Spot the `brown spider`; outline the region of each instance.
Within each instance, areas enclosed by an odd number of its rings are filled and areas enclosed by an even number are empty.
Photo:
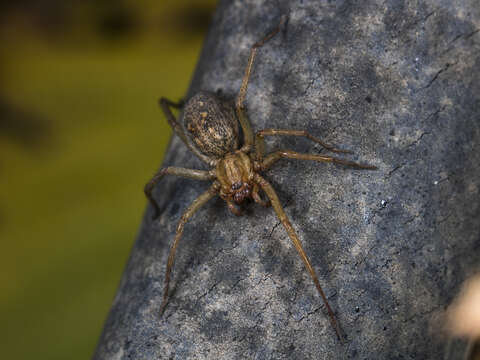
[[[191,151],[213,169],[209,171],[170,167],[162,168],[145,186],[145,193],[155,210],[155,218],[159,212],[159,207],[152,195],[153,187],[167,174],[199,180],[214,180],[209,189],[198,197],[183,214],[178,224],[174,241],[171,247],[166,270],[163,299],[160,309],[160,315],[164,311],[168,299],[169,283],[177,246],[183,233],[184,226],[188,220],[205,203],[217,195],[225,200],[231,212],[238,216],[243,215],[238,206],[247,199],[251,199],[263,206],[272,206],[299,254],[325,304],[333,327],[339,339],[343,339],[334,314],[330,307],[313,268],[292,226],[283,209],[276,193],[271,184],[260,175],[260,171],[265,171],[282,158],[331,162],[362,169],[376,169],[376,167],[319,154],[303,154],[288,150],[276,151],[265,155],[264,137],[274,135],[288,135],[305,137],[319,144],[331,152],[342,153],[352,153],[348,151],[336,149],[302,130],[267,129],[256,132],[255,139],[244,109],[244,101],[251,72],[257,49],[279,32],[285,21],[285,16],[276,28],[251,47],[250,54],[240,90],[235,102],[235,108],[229,103],[222,100],[211,92],[200,92],[193,96],[184,106],[183,119],[183,128],[176,120],[170,108],[182,108],[182,103],[174,103],[164,98],[160,99],[160,105],[166,116],[170,125]],[[239,121],[244,135],[244,143],[240,148],[238,123]],[[259,194],[260,188],[266,194],[269,200],[264,202]],[[191,141],[188,140],[184,128],[188,133]]]

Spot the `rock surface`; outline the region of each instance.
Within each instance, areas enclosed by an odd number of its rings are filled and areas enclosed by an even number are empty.
[[[177,252],[169,302],[162,320],[158,316],[167,256],[179,218],[191,201],[209,186],[204,182],[168,177],[155,188],[163,214],[154,222],[149,207],[95,354],[94,359],[442,359],[446,348],[439,318],[456,293],[462,281],[480,268],[480,3],[476,1],[425,0],[421,1],[388,0],[346,1],[309,0],[281,1],[236,0],[219,2],[191,87],[190,95],[202,89],[234,97],[239,88],[251,45],[277,24],[282,14],[288,14],[288,22],[281,33],[259,50],[245,103],[254,129],[271,128],[305,129],[328,142],[355,152],[351,159],[378,166],[378,171],[364,171],[328,164],[287,160],[280,162],[264,176],[272,182],[313,264],[347,339],[343,345],[338,341],[328,319],[324,305],[274,212],[250,203],[244,217],[232,216],[221,199],[212,200],[189,221]],[[164,164],[205,169],[177,137],[173,138]],[[267,140],[269,149],[288,148],[317,154],[321,147],[299,138],[278,137]]]

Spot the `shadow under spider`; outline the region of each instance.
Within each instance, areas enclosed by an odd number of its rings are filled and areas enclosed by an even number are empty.
[[[272,206],[309,273],[327,309],[331,323],[339,339],[343,342],[343,338],[333,311],[329,304],[309,259],[303,248],[297,235],[287,216],[273,187],[260,173],[269,169],[279,160],[286,159],[309,160],[339,164],[360,169],[376,169],[376,167],[322,154],[306,154],[288,150],[282,150],[266,153],[264,137],[269,136],[294,136],[306,138],[320,145],[328,151],[336,153],[350,153],[352,152],[334,148],[304,130],[266,129],[258,131],[254,134],[245,112],[244,105],[248,84],[257,50],[278,33],[286,21],[286,17],[282,17],[279,25],[271,32],[251,47],[247,65],[240,89],[234,104],[219,98],[215,93],[201,91],[188,100],[186,104],[173,102],[164,98],[160,99],[160,105],[174,131],[191,151],[212,169],[208,171],[173,167],[162,168],[145,186],[145,193],[155,210],[157,216],[160,209],[152,194],[153,187],[166,175],[174,175],[197,180],[212,181],[211,186],[193,202],[183,214],[177,226],[175,238],[168,257],[165,279],[163,300],[160,309],[162,315],[168,302],[169,284],[177,247],[187,221],[205,204],[217,195],[225,201],[230,211],[237,216],[243,215],[242,204],[249,199],[265,207]],[[183,124],[178,123],[171,108],[179,109],[183,107]],[[239,123],[243,133],[243,144],[240,144]]]

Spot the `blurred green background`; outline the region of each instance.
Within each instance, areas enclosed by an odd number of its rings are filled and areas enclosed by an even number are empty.
[[[163,0],[159,1],[113,0],[21,0],[0,2],[0,220],[1,257],[0,262],[0,302],[2,359],[89,359],[92,355],[139,227],[146,203],[142,188],[161,163],[171,132],[157,104],[158,98],[163,95],[177,101],[186,93],[216,0]]]

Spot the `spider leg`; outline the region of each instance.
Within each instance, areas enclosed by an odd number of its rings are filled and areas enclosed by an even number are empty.
[[[166,271],[165,275],[164,286],[164,290],[162,303],[160,307],[160,317],[164,311],[167,304],[168,299],[169,285],[171,272],[174,262],[175,254],[179,241],[182,236],[185,224],[200,208],[217,194],[217,187],[215,182],[211,187],[197,198],[192,203],[182,216],[177,226],[175,238],[170,250],[168,258]]]
[[[289,150],[279,150],[271,153],[266,156],[261,164],[261,169],[265,170],[269,168],[280,159],[284,158],[304,160],[310,160],[322,162],[326,162],[340,164],[351,167],[359,169],[364,169],[373,170],[377,169],[377,167],[370,165],[361,164],[351,161],[339,158],[337,158],[325,155],[315,154],[307,154],[299,153]]]
[[[310,274],[317,289],[317,290],[322,298],[327,309],[330,319],[332,325],[340,341],[344,342],[342,335],[334,314],[321,287],[321,286],[314,270],[303,248],[297,235],[283,209],[275,191],[268,181],[259,175],[255,174],[255,180],[265,192],[271,201],[274,211],[284,227],[293,244],[301,258],[305,266]]]
[[[158,171],[153,177],[145,186],[144,191],[146,196],[154,208],[155,212],[153,219],[159,215],[159,207],[157,202],[153,197],[152,192],[155,185],[166,175],[174,175],[188,178],[196,180],[211,180],[215,178],[215,175],[208,171],[200,170],[189,169],[176,167],[166,167]]]
[[[270,200],[268,200],[266,201],[261,198],[258,192],[259,191],[259,187],[258,184],[255,183],[253,187],[252,194],[252,196],[255,202],[260,204],[260,205],[264,207],[268,207],[272,205],[271,204]]]
[[[243,211],[239,208],[230,200],[226,200],[227,204],[227,205],[229,209],[233,214],[237,216],[241,216],[243,215]]]
[[[174,108],[179,109],[183,107],[183,101],[176,103],[162,97],[159,101],[159,104],[166,117],[169,124],[175,132],[181,139],[188,148],[199,158],[207,164],[212,165],[215,160],[203,154],[196,148],[190,143],[185,133],[183,128],[177,121],[172,111],[171,112],[171,107]]]
[[[279,32],[281,27],[286,22],[286,17],[284,16],[277,27],[263,38],[255,43],[251,48],[247,65],[240,89],[235,102],[235,106],[237,115],[244,134],[244,144],[240,151],[247,152],[250,150],[253,143],[253,134],[250,123],[245,113],[244,106],[244,101],[246,96],[248,84],[257,50],[257,49],[261,47],[269,40]]]
[[[308,138],[310,140],[319,144],[326,149],[332,152],[339,153],[352,153],[352,151],[346,150],[337,149],[332,146],[327,144],[321,140],[313,136],[304,130],[276,129],[265,129],[257,132],[255,139],[255,145],[257,160],[262,161],[264,154],[264,136],[273,136],[277,135],[282,136],[300,136]]]

